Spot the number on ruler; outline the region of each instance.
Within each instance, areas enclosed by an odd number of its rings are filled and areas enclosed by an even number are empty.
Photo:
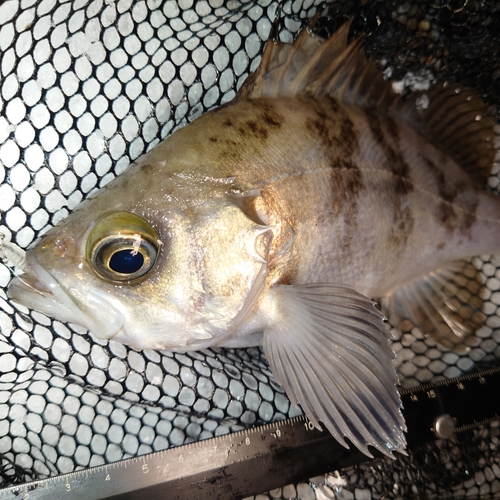
[[[248,437],[246,437],[245,442],[246,445],[250,445],[250,438]]]
[[[427,394],[430,399],[433,399],[437,398],[436,392],[433,390],[429,390],[428,392],[427,390]]]
[[[68,482],[67,484],[66,482],[65,487],[66,492],[70,492],[71,490],[71,486]]]
[[[463,383],[458,383],[457,386],[458,389],[461,390],[465,390],[465,387]]]
[[[105,478],[106,481],[110,481],[111,479],[110,475],[108,473]]]
[[[281,433],[280,429],[277,429],[276,431],[276,435],[277,437],[281,437]]]
[[[148,464],[143,464],[142,466],[142,470],[144,474],[147,474],[149,471]]]
[[[308,420],[305,423],[304,421],[304,425],[306,429],[307,430],[313,430],[315,427],[313,423]]]

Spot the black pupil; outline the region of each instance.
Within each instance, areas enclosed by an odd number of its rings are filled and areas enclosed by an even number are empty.
[[[144,258],[142,254],[138,252],[134,255],[130,249],[116,251],[112,256],[109,262],[109,267],[114,271],[123,274],[132,274],[140,270],[144,263]]]

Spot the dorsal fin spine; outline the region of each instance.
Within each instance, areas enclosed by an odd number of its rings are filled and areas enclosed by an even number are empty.
[[[342,61],[342,63],[345,67],[349,68],[349,72],[343,71],[337,71],[334,78],[330,77],[328,81],[328,84],[325,88],[327,94],[331,95],[335,89],[339,99],[343,99],[349,84],[352,80],[352,76],[356,68],[356,64],[349,64],[356,58],[357,46],[356,42],[351,43],[353,44],[348,45],[345,51],[336,58],[336,62]]]
[[[414,93],[404,102],[394,90],[390,82],[386,81],[373,60],[367,60],[363,49],[364,37],[359,37],[348,43],[348,35],[351,21],[347,21],[327,41],[305,29],[301,32],[293,44],[270,41],[266,46],[259,69],[240,89],[239,99],[277,98],[305,96],[319,99],[326,96],[330,96],[344,103],[404,122],[418,131],[462,167],[478,184],[483,184],[488,177],[496,155],[494,120],[488,116],[484,103],[471,92],[456,85],[435,86],[427,91]]]

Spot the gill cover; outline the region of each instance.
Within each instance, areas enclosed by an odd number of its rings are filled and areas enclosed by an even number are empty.
[[[153,267],[157,259],[161,246],[158,234],[154,227],[143,218],[135,214],[127,212],[115,212],[104,216],[98,220],[87,237],[85,253],[86,259],[96,274],[105,281],[120,284],[132,284],[136,283],[145,277]]]
[[[210,201],[199,207],[190,229],[191,238],[192,268],[191,274],[193,281],[191,287],[198,297],[193,301],[198,303],[198,312],[203,315],[208,324],[207,330],[214,334],[223,331],[227,334],[234,332],[247,320],[264,288],[268,269],[268,261],[269,245],[272,238],[272,227],[254,221],[231,199],[220,199]]]

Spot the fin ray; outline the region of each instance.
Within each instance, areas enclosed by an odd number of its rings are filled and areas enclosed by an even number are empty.
[[[345,23],[331,36],[326,40],[306,29],[301,30],[293,45],[270,40],[266,45],[260,66],[254,74],[249,77],[238,93],[238,98],[247,99],[291,97],[305,95],[318,97],[330,96],[362,108],[375,108],[387,111],[399,98],[372,60],[368,61],[364,52],[364,40],[360,36],[348,44],[348,36],[352,19]]]
[[[477,270],[468,262],[461,261],[453,263],[446,267],[428,274],[409,283],[390,294],[382,298],[382,309],[396,325],[403,319],[408,319],[439,344],[458,353],[466,353],[468,349],[465,343],[467,337],[483,325],[485,318],[482,308],[482,301],[479,297],[482,279]],[[472,286],[477,290],[473,294],[469,293],[465,285]],[[459,285],[455,282],[461,278],[465,278],[465,284]],[[470,276],[466,277],[466,271]]]
[[[495,131],[495,120],[489,115],[489,111],[484,102],[470,91],[454,84],[435,85],[429,90],[412,94],[400,110],[395,112],[396,116],[400,116],[425,136],[442,151],[448,155],[464,169],[472,179],[482,186],[486,183],[497,155],[497,149],[495,145],[495,139],[498,135]]]
[[[339,370],[338,377],[334,378],[329,374],[324,373],[323,364],[318,363],[314,368],[323,372],[323,379],[327,376],[333,381],[339,390],[349,394],[349,401],[344,398],[346,408],[353,406],[357,408],[359,413],[369,408],[374,418],[377,435],[390,439],[390,431],[387,427],[386,422],[376,416],[383,414],[385,410],[380,402],[375,396],[377,389],[370,379],[371,373],[367,373],[363,368],[364,364],[355,359],[351,359],[346,351],[344,355],[338,360],[343,369]],[[359,387],[365,385],[368,389],[363,402],[361,397],[354,389],[353,385]],[[359,419],[354,412],[349,412],[350,419],[359,421],[358,425],[362,425]],[[344,374],[350,372],[350,380]],[[375,440],[369,443],[376,447]],[[321,345],[317,347],[321,350]]]
[[[401,403],[396,386],[397,378],[392,362],[394,356],[388,341],[390,334],[383,322],[384,318],[369,299],[348,288],[324,283],[296,286],[281,285],[269,291],[275,312],[279,311],[279,317],[264,330],[264,350],[276,378],[284,387],[292,402],[300,405],[310,420],[317,426],[320,420],[340,443],[347,447],[344,437],[370,457],[368,446],[372,446],[388,456],[393,457],[393,451],[405,452],[404,421],[400,411]]]
[[[326,40],[314,34],[307,28],[301,31],[293,44],[270,40],[266,45],[259,69],[245,81],[238,94],[239,99],[277,98],[301,96],[313,96],[317,98],[329,96],[345,103],[400,119],[421,133],[437,147],[461,166],[479,185],[484,185],[489,175],[497,154],[495,140],[498,136],[494,129],[495,123],[484,103],[470,91],[454,84],[436,85],[426,91],[413,93],[405,102],[394,90],[392,84],[383,78],[383,74],[372,59],[368,60],[364,51],[364,39],[361,35],[348,44],[348,36],[352,19],[345,23]]]

